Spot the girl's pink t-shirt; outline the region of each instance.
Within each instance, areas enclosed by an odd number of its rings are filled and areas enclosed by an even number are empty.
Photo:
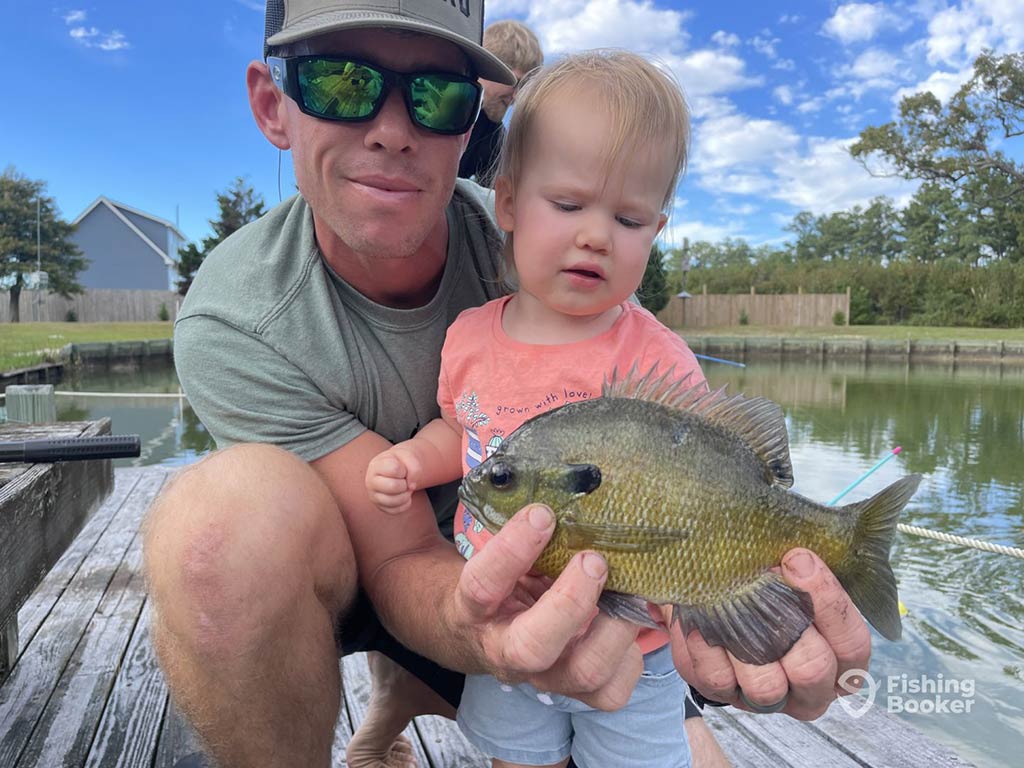
[[[567,403],[599,397],[603,381],[617,368],[620,379],[635,365],[643,373],[656,364],[660,373],[674,366],[673,379],[691,374],[690,382],[695,385],[705,380],[702,372],[686,342],[638,305],[625,301],[622,313],[610,329],[591,339],[560,345],[536,345],[519,342],[506,335],[502,327],[502,313],[510,297],[504,297],[462,312],[448,330],[442,353],[438,400],[443,416],[463,426],[462,455],[464,473],[490,455],[505,438],[527,419]],[[468,559],[484,545],[491,535],[460,505],[454,527],[457,548]],[[644,654],[667,644],[667,633],[644,629],[637,640]]]

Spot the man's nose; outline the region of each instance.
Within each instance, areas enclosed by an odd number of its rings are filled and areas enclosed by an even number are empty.
[[[369,122],[365,142],[368,148],[379,147],[389,152],[398,153],[411,149],[415,144],[418,129],[413,124],[409,115],[400,88],[391,88],[378,114]]]

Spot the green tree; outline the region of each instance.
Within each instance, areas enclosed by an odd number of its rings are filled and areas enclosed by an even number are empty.
[[[1024,134],[1024,53],[1019,52],[998,56],[986,51],[975,60],[973,76],[944,105],[930,91],[909,96],[901,100],[898,121],[866,128],[849,150],[873,175],[897,175],[955,188],[970,178],[983,174],[996,174],[1008,182],[1003,195],[1018,196],[1024,188],[1024,167],[1007,156],[1001,147]],[[997,194],[974,203],[983,208],[996,206],[1002,201]]]
[[[73,226],[61,218],[54,199],[46,195],[46,182],[29,179],[9,166],[0,177],[0,284],[9,291],[11,322],[20,322],[19,304],[21,292],[26,285],[28,274],[36,272],[38,263],[42,271],[47,273],[49,290],[66,297],[84,290],[77,280],[78,274],[89,264],[78,247],[69,239],[74,230]],[[37,228],[37,205],[39,223]]]
[[[246,182],[244,177],[237,177],[230,187],[217,195],[219,218],[208,220],[214,233],[205,238],[199,246],[194,243],[190,243],[179,251],[178,271],[180,278],[178,282],[178,290],[181,295],[186,294],[198,269],[208,254],[226,238],[246,224],[262,216],[264,212],[264,200]]]
[[[656,243],[651,249],[650,254],[641,283],[637,291],[637,297],[642,305],[653,314],[657,314],[668,304],[669,294],[665,266],[665,255]]]

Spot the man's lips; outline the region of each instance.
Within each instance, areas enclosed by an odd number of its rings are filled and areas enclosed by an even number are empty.
[[[359,176],[350,179],[353,183],[369,189],[384,193],[412,193],[419,192],[420,189],[418,185],[404,178],[381,176]]]

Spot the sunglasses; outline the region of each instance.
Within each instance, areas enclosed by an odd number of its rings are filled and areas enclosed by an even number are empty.
[[[477,117],[481,106],[482,88],[474,78],[456,73],[442,72],[399,73],[377,65],[351,58],[313,55],[282,58],[268,56],[267,61],[273,81],[282,91],[296,102],[303,113],[322,119],[343,122],[359,122],[372,120],[378,114],[392,87],[400,86],[409,116],[414,124],[434,133],[450,135],[464,133],[471,128]]]

